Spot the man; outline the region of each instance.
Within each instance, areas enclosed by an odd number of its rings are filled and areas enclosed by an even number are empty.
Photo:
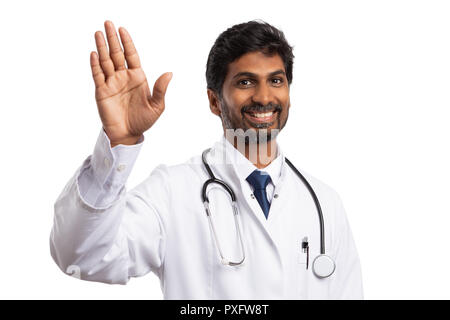
[[[138,277],[152,271],[159,277],[164,298],[171,299],[359,299],[363,297],[359,258],[340,198],[331,188],[309,175],[304,175],[317,196],[323,214],[326,255],[332,263],[329,276],[321,276],[322,270],[311,261],[322,252],[319,210],[307,186],[287,163],[275,137],[286,123],[290,106],[289,91],[292,80],[293,53],[282,32],[267,23],[254,21],[233,26],[219,36],[209,54],[206,73],[210,110],[222,120],[224,135],[203,157],[209,169],[203,164],[200,155],[183,164],[172,166],[158,165],[147,179],[127,193],[124,186],[144,140],[143,133],[153,125],[165,108],[164,98],[172,73],[165,73],[159,78],[150,92],[137,52],[125,28],[119,28],[122,50],[114,25],[107,20],[105,27],[109,49],[101,31],[95,33],[97,52],[92,52],[90,59],[96,90],[96,101],[103,126],[93,152],[71,178],[55,204],[55,217],[50,242],[52,256],[60,268],[69,274],[76,270],[80,278],[85,280],[124,284],[132,277]]]

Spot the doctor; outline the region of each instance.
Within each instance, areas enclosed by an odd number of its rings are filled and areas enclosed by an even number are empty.
[[[165,108],[164,99],[172,74],[166,73],[159,77],[151,92],[131,37],[124,28],[119,28],[120,43],[113,22],[105,21],[106,39],[101,31],[95,33],[97,52],[91,52],[90,60],[96,91],[96,101],[103,126],[93,152],[76,171],[56,201],[54,223],[50,238],[51,255],[63,272],[70,274],[76,269],[82,280],[124,284],[132,277],[142,276],[152,271],[159,277],[164,298],[169,299],[363,299],[360,264],[356,248],[341,200],[333,189],[306,173],[290,165],[276,141],[277,135],[287,122],[290,105],[289,89],[292,81],[293,53],[282,32],[267,23],[255,21],[234,25],[217,38],[208,57],[206,75],[210,110],[222,120],[223,137],[209,149],[179,166],[157,166],[146,180],[128,192],[125,185],[144,140],[144,133],[155,123]]]

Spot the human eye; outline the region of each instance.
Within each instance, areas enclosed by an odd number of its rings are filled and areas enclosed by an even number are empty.
[[[282,78],[273,78],[272,81],[273,84],[278,85],[282,85],[284,83],[284,79]]]
[[[238,81],[238,86],[243,87],[247,87],[251,85],[252,83],[253,82],[249,79],[242,79]]]

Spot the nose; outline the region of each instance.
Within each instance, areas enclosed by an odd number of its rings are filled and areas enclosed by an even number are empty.
[[[270,86],[266,84],[261,83],[256,86],[255,91],[252,97],[253,102],[256,103],[260,104],[265,106],[266,105],[273,101],[273,96],[272,91]]]

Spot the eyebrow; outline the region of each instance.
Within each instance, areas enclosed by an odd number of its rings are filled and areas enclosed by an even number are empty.
[[[240,72],[235,75],[232,79],[239,78],[237,77],[244,76],[256,78],[258,77],[258,75],[254,73],[243,71],[245,72]],[[280,69],[281,70],[277,70],[268,74],[268,77],[270,77],[281,74],[286,75],[284,71]]]

